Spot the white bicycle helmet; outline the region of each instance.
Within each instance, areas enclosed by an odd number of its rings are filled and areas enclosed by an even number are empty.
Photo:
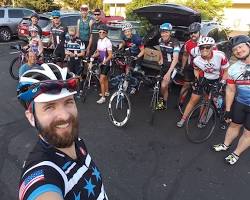
[[[29,32],[34,31],[38,32],[38,28],[35,26],[30,26],[29,28]]]
[[[201,37],[198,42],[198,46],[207,45],[213,45],[211,46],[215,45],[215,40],[211,37]]]
[[[124,31],[128,30],[133,29],[133,25],[130,23],[125,23],[122,27],[122,31]]]
[[[35,67],[27,71],[20,77],[18,86],[17,87],[17,96],[22,105],[27,109],[32,102],[48,102],[66,97],[78,93],[76,92],[77,84],[77,80],[73,78],[74,74],[68,72],[67,68],[61,68],[55,64],[51,63],[47,63],[37,67]],[[70,83],[63,83],[67,81]],[[59,88],[54,86],[61,86]],[[44,86],[45,83],[46,89]],[[43,82],[43,86],[42,85]]]

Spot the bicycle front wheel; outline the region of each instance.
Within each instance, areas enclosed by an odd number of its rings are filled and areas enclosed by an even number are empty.
[[[14,80],[19,80],[19,69],[21,65],[21,62],[20,57],[17,57],[13,59],[11,63],[9,68],[9,72],[11,76]]]
[[[216,126],[217,120],[216,112],[213,106],[209,104],[206,102],[202,102],[194,107],[192,111],[190,113],[187,119],[186,126],[186,135],[187,139],[193,143],[200,143],[204,142],[209,139],[213,132]]]
[[[116,91],[110,98],[108,107],[108,111],[110,120],[114,126],[121,127],[125,126],[127,123],[130,117],[131,113],[131,103],[129,98],[127,94],[123,91]]]

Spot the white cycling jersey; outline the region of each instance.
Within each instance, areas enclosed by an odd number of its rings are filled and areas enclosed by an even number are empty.
[[[217,50],[213,50],[211,59],[209,61],[202,58],[201,55],[197,56],[194,60],[194,66],[200,69],[204,72],[204,77],[207,79],[212,80],[217,79],[220,77],[221,69],[225,69],[229,67],[229,63],[228,60],[223,52]]]

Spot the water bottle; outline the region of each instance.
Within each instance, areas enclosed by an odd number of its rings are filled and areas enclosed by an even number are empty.
[[[217,108],[222,108],[223,100],[223,99],[221,95],[219,95],[217,99]]]

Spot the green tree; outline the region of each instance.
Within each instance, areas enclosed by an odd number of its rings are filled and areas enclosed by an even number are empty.
[[[230,0],[176,0],[177,3],[180,4],[184,5],[200,12],[203,20],[215,20],[219,22],[221,22],[223,18],[224,14],[224,8],[233,6],[232,5],[232,1]]]
[[[50,11],[55,9],[59,9],[60,7],[59,5],[55,4],[53,0],[15,0],[15,6],[20,6],[29,8],[37,11],[38,12],[43,12]]]
[[[75,9],[75,10],[79,10],[80,6],[83,4],[87,4],[90,8],[91,9],[98,8],[102,8],[102,0],[94,0],[96,1],[92,0],[62,0],[62,2],[71,7]]]

